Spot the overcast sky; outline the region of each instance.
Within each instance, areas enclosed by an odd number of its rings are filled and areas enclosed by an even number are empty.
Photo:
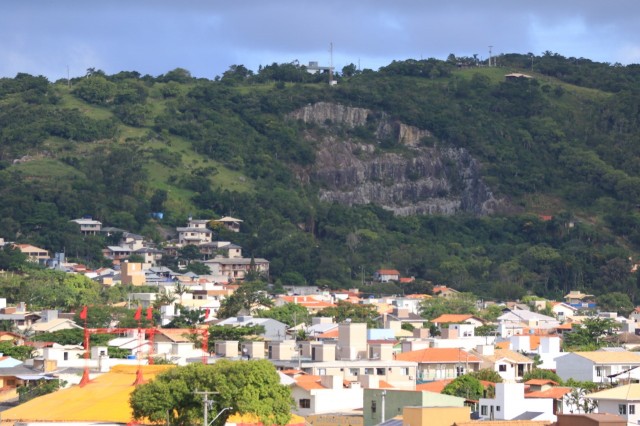
[[[214,78],[234,64],[242,64],[255,71],[258,66],[298,60],[302,65],[314,60],[328,66],[330,60],[329,45],[333,42],[333,64],[338,70],[350,63],[375,70],[395,60],[436,58],[445,60],[448,55],[488,57],[490,44],[494,54],[531,52],[538,55],[547,50],[569,57],[582,57],[602,62],[640,63],[640,0],[531,0],[527,1],[469,0],[175,0],[0,0],[0,77],[13,77],[19,72],[46,76],[52,81],[62,78],[84,75],[87,68],[93,67],[112,74],[122,71],[133,71],[158,76],[178,67],[187,69],[196,77]]]

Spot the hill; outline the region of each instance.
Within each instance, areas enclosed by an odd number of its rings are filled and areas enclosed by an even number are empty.
[[[27,242],[67,254],[89,264],[103,263],[100,239],[81,238],[68,219],[90,214],[106,224],[145,234],[161,242],[166,228],[184,223],[188,215],[211,218],[229,214],[244,219],[242,232],[233,238],[247,253],[271,259],[272,279],[286,283],[316,283],[333,287],[354,285],[379,267],[393,267],[403,274],[491,297],[517,297],[530,292],[558,298],[572,288],[596,292],[623,291],[635,299],[638,286],[632,267],[640,246],[640,214],[638,66],[613,66],[546,52],[532,63],[529,55],[502,55],[499,68],[480,67],[468,58],[393,62],[377,71],[344,68],[336,86],[328,86],[325,74],[311,74],[297,64],[271,64],[254,73],[236,64],[216,80],[193,79],[187,70],[177,69],[155,78],[126,71],[110,76],[92,68],[83,78],[55,82],[25,74],[0,81],[0,237]],[[150,218],[152,211],[165,213],[161,221]],[[381,288],[376,291],[403,291],[396,288]]]

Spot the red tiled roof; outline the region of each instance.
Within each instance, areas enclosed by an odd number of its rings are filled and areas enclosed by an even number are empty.
[[[420,363],[458,363],[462,362],[475,363],[479,363],[480,359],[474,355],[467,352],[461,349],[455,348],[428,348],[419,350],[396,354],[396,360],[407,361],[412,361]]]
[[[473,315],[469,314],[443,314],[436,318],[431,320],[431,322],[436,323],[458,323],[463,322],[473,317]]]
[[[530,392],[525,394],[525,398],[545,398],[560,399],[564,397],[567,393],[571,392],[572,388],[568,387],[553,387],[544,391],[538,391]]]
[[[433,392],[440,393],[444,390],[445,386],[454,380],[452,379],[446,379],[444,380],[439,380],[416,385],[416,391],[428,391]]]
[[[381,269],[377,271],[376,272],[380,275],[400,275],[400,272],[396,270],[392,269]]]
[[[557,386],[559,384],[558,383],[552,380],[548,379],[532,379],[524,383],[527,385],[542,385],[549,384]]]
[[[339,336],[339,327],[338,329],[337,327],[333,329],[325,332],[317,336],[317,338],[321,339],[325,339],[338,338]]]

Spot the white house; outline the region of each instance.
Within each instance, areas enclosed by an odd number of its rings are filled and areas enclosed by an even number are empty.
[[[363,405],[363,389],[358,382],[345,382],[342,375],[326,375],[322,376],[314,375],[302,375],[295,378],[295,383],[292,387],[292,393],[296,406],[295,413],[303,416],[307,416],[315,414],[332,413],[343,411],[351,411],[357,409],[361,409]]]
[[[381,269],[374,272],[373,277],[375,281],[380,282],[399,281],[400,277],[399,271],[392,269]]]
[[[508,312],[498,317],[498,333],[501,337],[506,338],[515,335],[524,334],[528,331],[535,330],[546,330],[553,329],[560,325],[560,322],[555,318],[527,310],[517,309],[513,309]]]
[[[532,370],[534,364],[533,360],[520,353],[506,349],[502,349],[496,348],[492,345],[479,345],[473,353],[481,359],[480,369],[488,368],[496,372],[506,381],[513,381],[521,379],[528,372]]]
[[[619,415],[626,419],[628,425],[636,425],[640,424],[640,384],[634,383],[589,394],[585,396],[597,402],[599,413],[603,413]]]
[[[551,398],[529,398],[525,399],[525,385],[521,383],[497,383],[495,387],[495,398],[481,398],[479,402],[480,410],[480,419],[485,421],[490,420],[511,420],[518,419],[556,421],[556,417],[553,413],[554,409],[554,400]]]
[[[564,380],[571,378],[580,381],[591,381],[597,383],[614,383],[621,379],[633,379],[640,380],[640,355],[634,352],[622,351],[593,351],[591,352],[577,352],[569,353],[556,359],[556,373]]]
[[[553,305],[551,309],[554,314],[558,319],[559,321],[563,322],[567,320],[572,318],[577,315],[578,309],[566,303],[562,302],[553,303]]]

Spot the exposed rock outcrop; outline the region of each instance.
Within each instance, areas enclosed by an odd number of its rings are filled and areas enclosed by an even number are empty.
[[[316,124],[318,127],[306,131],[305,137],[317,145],[315,166],[299,172],[299,178],[320,184],[320,199],[349,205],[374,203],[401,215],[423,214],[427,213],[452,214],[459,212],[467,212],[480,215],[491,213],[499,203],[481,178],[480,165],[464,148],[443,148],[422,146],[425,139],[432,136],[430,132],[392,120],[387,115],[360,108],[354,108],[328,103],[317,103],[300,109],[290,114],[290,118]],[[394,148],[391,152],[379,149],[383,145]],[[367,129],[369,133],[352,131],[360,127]]]

